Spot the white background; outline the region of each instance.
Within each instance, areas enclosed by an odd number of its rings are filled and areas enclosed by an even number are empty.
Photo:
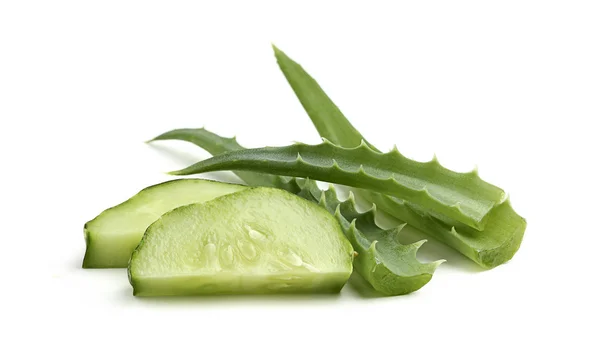
[[[0,361],[21,361],[30,358],[67,361],[198,360],[410,361],[415,360],[540,360],[553,358],[598,361],[598,202],[598,123],[600,119],[600,4],[596,1],[430,1],[351,4],[347,2],[266,2],[256,0],[203,5],[196,1],[0,1],[0,87],[2,239],[0,331]],[[425,288],[407,297],[367,298],[348,285],[338,297],[259,297],[148,299],[133,298],[125,270],[81,270],[84,222],[150,184],[170,179],[162,172],[182,167],[207,156],[193,147],[172,141],[151,147],[142,142],[172,128],[204,126],[225,136],[237,135],[245,146],[284,145],[292,141],[319,142],[319,137],[277,67],[271,49],[271,41],[306,67],[369,141],[385,149],[396,143],[402,152],[420,161],[436,153],[444,165],[463,172],[478,164],[483,178],[508,190],[515,207],[530,223],[521,249],[510,263],[483,273],[457,253],[429,242],[421,257],[447,259]],[[231,179],[223,172],[212,177]]]

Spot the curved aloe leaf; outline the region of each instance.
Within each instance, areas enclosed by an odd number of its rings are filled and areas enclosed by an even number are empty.
[[[246,149],[237,142],[235,137],[229,138],[219,136],[203,129],[176,129],[162,134],[151,140],[149,142],[161,140],[183,140],[197,145],[204,149],[212,155],[216,155],[227,152]],[[262,186],[283,188],[294,193],[298,191],[297,189],[290,190],[282,186],[290,186],[292,185],[288,182],[290,178],[283,178],[279,176],[250,172],[239,171],[235,173],[250,186]]]
[[[385,295],[400,295],[414,292],[428,283],[437,267],[444,260],[428,263],[420,263],[416,257],[416,253],[424,241],[420,241],[406,245],[402,244],[407,240],[409,233],[404,234],[404,224],[389,230],[384,230],[378,227],[374,220],[375,206],[363,213],[357,211],[353,195],[347,200],[341,203],[333,187],[323,192],[313,180],[308,180],[257,173],[237,171],[237,175],[251,186],[270,186],[284,189],[319,204],[335,216],[358,255],[354,260],[355,270],[376,290]],[[190,142],[216,155],[243,148],[232,138],[224,138],[204,129],[178,129],[163,134],[152,140],[180,140]]]
[[[327,191],[321,191],[313,180],[306,180],[302,186],[299,195],[311,200],[316,201],[336,217],[344,232],[358,254],[355,258],[354,263],[355,268],[360,275],[372,285],[375,290],[387,295],[396,295],[407,294],[419,289],[424,285],[429,282],[435,270],[444,260],[427,263],[420,263],[416,257],[416,253],[426,240],[422,240],[406,245],[402,242],[410,238],[404,232],[406,224],[402,224],[392,229],[384,230],[377,226],[374,219],[376,209],[374,203],[368,211],[362,213],[357,211],[353,194],[344,202],[339,201],[335,189],[331,185]],[[302,183],[303,180],[295,179]]]
[[[479,231],[449,219],[427,212],[415,204],[382,194],[357,189],[359,195],[379,205],[381,209],[445,243],[462,253],[485,268],[491,268],[510,260],[520,246],[526,227],[526,221],[513,210],[508,200],[496,206],[490,211],[484,230]],[[355,147],[365,140],[363,136],[348,120],[313,78],[297,63],[280,50],[274,47],[275,56],[283,73],[321,136],[326,138],[343,147]],[[372,149],[378,150],[366,141]]]
[[[360,195],[366,199],[377,204],[381,210],[417,228],[450,246],[485,268],[492,268],[510,260],[519,249],[526,227],[526,221],[515,212],[508,200],[493,208],[490,213],[485,229],[481,231],[462,225],[452,225],[444,222],[433,216],[416,211],[407,203],[402,200],[373,192],[367,192]]]
[[[492,208],[504,200],[504,191],[481,180],[475,172],[459,173],[443,168],[436,159],[423,163],[406,158],[395,149],[388,153],[380,153],[373,150],[364,142],[354,148],[343,148],[326,140],[318,145],[309,145],[300,143],[283,147],[271,147],[233,151],[197,163],[182,170],[171,172],[175,175],[186,175],[221,170],[242,170],[310,178],[367,189],[397,197],[416,203],[425,208],[479,229],[485,224],[487,215]]]

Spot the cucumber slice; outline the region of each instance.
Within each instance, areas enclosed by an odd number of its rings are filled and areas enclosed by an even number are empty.
[[[156,220],[164,213],[177,207],[193,203],[204,202],[226,194],[243,190],[245,186],[224,183],[199,179],[179,179],[147,187],[131,198],[124,202],[103,212],[84,226],[84,232],[86,244],[86,250],[83,262],[83,268],[126,268],[133,251],[139,243],[147,227]]]
[[[133,253],[128,269],[129,279],[136,296],[194,295],[211,294],[250,294],[316,292],[339,292],[352,272],[353,249],[336,220],[324,209],[291,193],[276,189],[259,187],[224,196],[206,203],[183,206],[165,214],[148,228],[139,245]]]

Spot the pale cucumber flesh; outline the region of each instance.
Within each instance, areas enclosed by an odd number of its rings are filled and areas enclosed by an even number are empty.
[[[164,213],[180,206],[207,201],[223,195],[244,190],[245,186],[224,183],[199,179],[180,179],[151,186],[144,189],[128,200],[116,206],[106,210],[84,225],[86,248],[83,264],[83,268],[123,268],[127,266],[132,253],[139,243],[147,227],[159,218]]]
[[[282,190],[258,187],[231,194],[203,203],[180,207],[165,214],[148,228],[142,240],[132,256],[128,272],[136,296],[224,294],[246,294],[320,292],[339,292],[352,272],[353,249],[336,220],[324,209],[315,204]]]

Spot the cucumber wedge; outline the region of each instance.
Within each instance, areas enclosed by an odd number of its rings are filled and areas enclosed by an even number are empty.
[[[259,187],[224,196],[204,203],[183,206],[165,214],[148,228],[139,245],[133,253],[128,269],[129,278],[135,296],[199,295],[208,294],[266,294],[270,293],[339,292],[352,272],[353,249],[336,220],[324,208],[283,190]]]
[[[245,186],[198,179],[180,179],[151,186],[144,189],[128,200],[103,212],[84,226],[84,232],[86,244],[86,250],[83,262],[83,268],[126,268],[133,251],[139,243],[147,227],[159,218],[164,213],[178,207],[189,204],[208,201],[220,196],[244,190]]]

